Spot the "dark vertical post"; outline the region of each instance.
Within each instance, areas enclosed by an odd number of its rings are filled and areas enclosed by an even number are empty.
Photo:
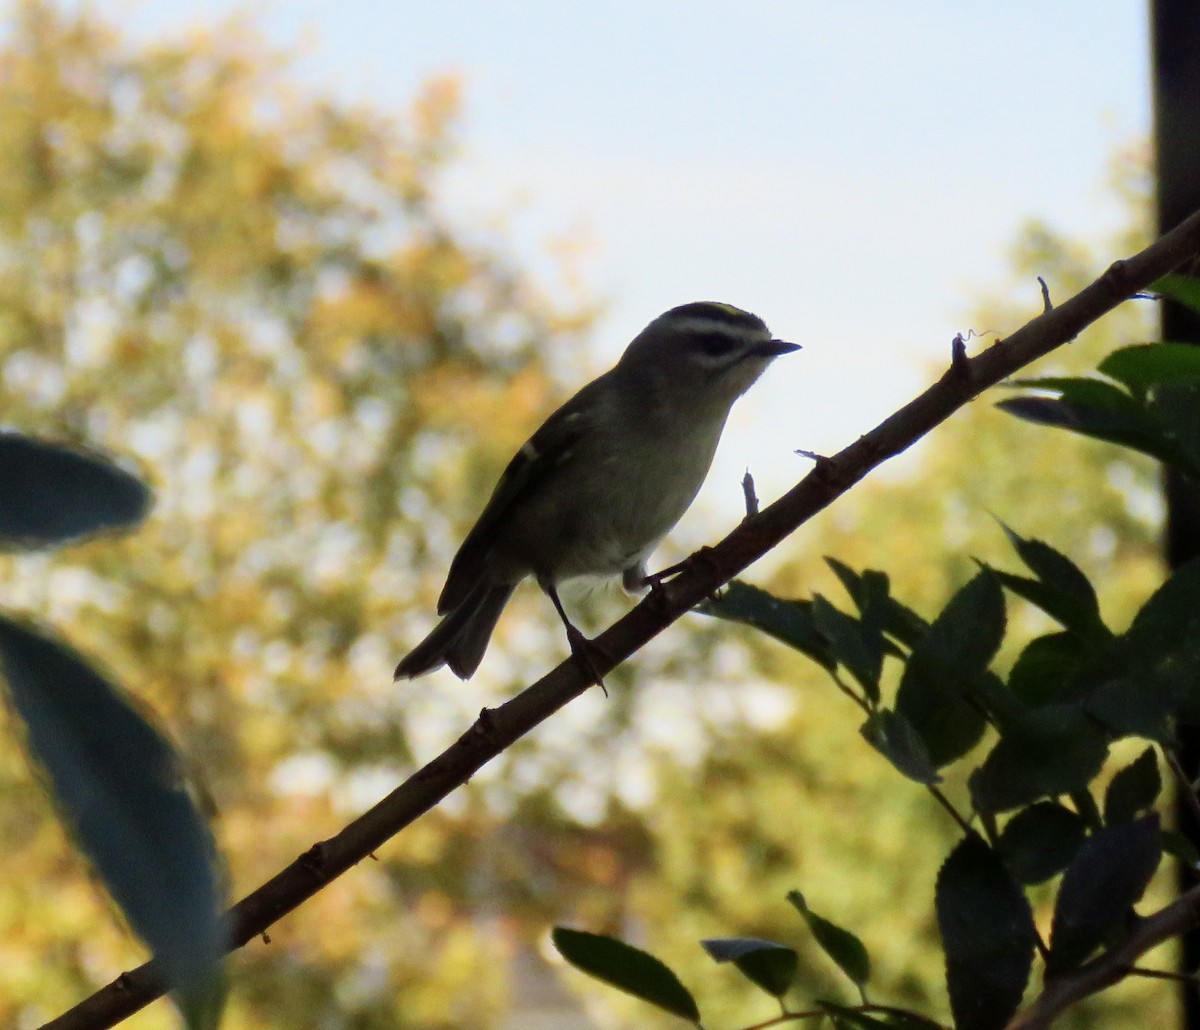
[[[1157,219],[1160,235],[1200,207],[1200,4],[1194,0],[1152,0],[1152,32],[1154,95],[1154,147],[1157,181]],[[1173,473],[1164,479],[1167,504],[1165,555],[1171,569],[1200,554],[1200,490],[1192,483]],[[1161,327],[1163,340],[1200,344],[1200,316],[1172,303],[1163,303]],[[1181,762],[1193,782],[1200,774],[1200,731],[1193,727],[1181,734]],[[1183,1026],[1188,1030],[1200,1030],[1200,991],[1195,983],[1183,984]],[[1182,969],[1189,972],[1200,968],[1200,931],[1193,930],[1183,938]],[[1186,807],[1177,803],[1177,820],[1194,840],[1199,830]]]

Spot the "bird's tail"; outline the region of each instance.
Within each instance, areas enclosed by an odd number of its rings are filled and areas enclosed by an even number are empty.
[[[514,585],[499,585],[479,584],[459,606],[447,614],[428,636],[401,661],[395,671],[395,679],[419,677],[446,664],[461,679],[468,679],[478,668],[498,620],[514,589]]]

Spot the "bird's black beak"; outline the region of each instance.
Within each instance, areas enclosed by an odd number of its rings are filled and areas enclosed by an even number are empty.
[[[774,339],[754,347],[754,353],[761,356],[773,358],[802,349],[800,344]]]

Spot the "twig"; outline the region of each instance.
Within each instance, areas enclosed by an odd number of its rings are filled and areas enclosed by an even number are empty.
[[[1129,975],[1139,957],[1157,945],[1178,935],[1200,923],[1200,887],[1194,887],[1168,906],[1137,923],[1123,940],[1072,973],[1053,978],[1046,983],[1039,997],[1008,1024],[1006,1030],[1046,1030],[1063,1010],[1079,1001],[1108,987]]]
[[[984,391],[1075,337],[1080,331],[1200,251],[1200,211],[1131,258],[1117,262],[1081,292],[973,358],[964,358],[964,376],[949,369],[941,379],[874,429],[816,467],[782,497],[736,527],[700,561],[689,562],[673,581],[667,601],[652,595],[598,637],[597,673],[605,674],[833,502],[885,460],[904,451]],[[229,914],[231,949],[245,945],[444,799],[499,753],[591,687],[593,677],[570,658],[492,713],[487,734],[473,729],[333,837],[311,849],[235,905]],[[150,962],[114,981],[45,1026],[42,1030],[98,1030],[112,1026],[164,993],[163,982]],[[1171,906],[1163,912],[1187,914],[1171,934],[1197,921],[1200,909],[1190,892],[1191,907]],[[1108,979],[1077,997],[1098,989],[1123,974],[1110,972]],[[1136,954],[1122,954],[1121,969],[1132,964]],[[1156,925],[1154,916],[1141,926]]]
[[[744,497],[746,518],[751,518],[759,513],[759,500],[756,493],[754,480],[751,472],[747,468],[741,483]]]
[[[933,784],[926,784],[927,788],[932,795],[948,813],[953,820],[964,833],[971,833],[972,829],[970,825],[945,796],[943,792]]]
[[[1151,969],[1137,966],[1131,966],[1126,971],[1127,975],[1153,979],[1167,980],[1182,983],[1196,983],[1200,976],[1196,973],[1182,973],[1164,970]]]
[[[1037,280],[1040,286],[1044,308],[1044,312],[1048,312],[1053,309],[1048,286],[1043,277],[1037,275]]]

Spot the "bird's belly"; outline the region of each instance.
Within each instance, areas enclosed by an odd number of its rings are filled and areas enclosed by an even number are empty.
[[[616,575],[644,561],[689,507],[702,482],[705,469],[681,477],[677,468],[674,475],[641,476],[631,479],[627,476],[618,484],[599,476],[594,489],[583,489],[576,494],[577,503],[545,524],[554,526],[553,551],[558,555],[552,578],[561,580],[577,576]]]
[[[639,449],[641,461],[632,464],[612,456],[625,450],[602,439],[594,441],[555,485],[528,498],[498,530],[489,558],[494,579],[515,581],[530,574],[553,583],[578,576],[617,575],[643,562],[689,507],[707,474],[719,434],[719,426],[697,438],[679,441],[668,449],[660,436]]]

